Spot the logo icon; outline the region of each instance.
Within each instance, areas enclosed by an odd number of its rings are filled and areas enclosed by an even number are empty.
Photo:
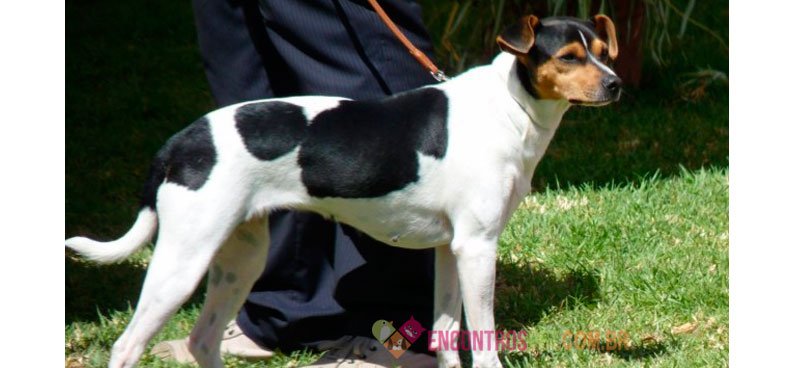
[[[384,343],[392,334],[396,330],[393,326],[393,322],[391,322],[384,320],[378,320],[373,324],[372,329],[372,334],[379,342]]]
[[[378,320],[373,324],[372,329],[373,336],[396,358],[399,358],[412,344],[416,342],[426,330],[422,325],[411,316],[408,321],[402,324],[399,328],[395,329],[392,321]]]

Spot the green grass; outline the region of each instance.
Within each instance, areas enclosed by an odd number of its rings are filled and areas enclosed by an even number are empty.
[[[633,185],[609,186],[598,189],[588,186],[550,191],[529,198],[514,216],[501,240],[500,247],[501,268],[498,281],[497,321],[510,328],[528,328],[530,346],[541,346],[524,354],[508,354],[507,360],[517,364],[531,362],[550,366],[563,365],[600,365],[610,362],[616,365],[703,366],[726,366],[728,357],[728,217],[727,171],[713,169],[694,172],[682,171],[680,176],[672,179],[646,178]],[[631,348],[614,352],[570,351],[561,348],[561,334],[565,331],[624,331],[630,336]],[[689,334],[672,335],[671,328],[696,321],[699,328]]]
[[[110,354],[111,347],[116,338],[120,335],[131,318],[133,312],[129,309],[117,311],[90,322],[76,322],[66,325],[66,366],[71,368],[84,367],[106,367]],[[237,358],[229,357],[225,359],[225,367],[283,367],[290,366],[294,367],[307,364],[321,356],[311,352],[294,352],[290,355],[280,354],[265,362],[253,363]],[[191,305],[181,310],[166,326],[161,333],[156,336],[155,341],[177,339],[187,336],[200,311],[199,306]],[[166,362],[149,355],[145,354],[139,363],[140,367],[195,367],[195,365]]]
[[[691,49],[675,52],[688,58],[663,70],[646,68],[647,87],[628,91],[622,101],[605,109],[575,108],[569,112],[534,177],[535,193],[524,202],[501,238],[496,313],[498,324],[507,329],[527,329],[529,350],[504,354],[502,361],[509,366],[726,366],[728,359],[728,143],[728,97],[725,85],[710,85],[699,100],[685,100],[676,85],[683,78],[669,70],[690,71],[693,60],[715,58],[696,54],[711,40],[685,39]],[[110,239],[124,232],[134,219],[139,191],[152,156],[166,138],[213,107],[196,47],[192,19],[188,3],[143,0],[109,2],[89,1],[67,2],[66,205],[66,237],[78,234]],[[148,249],[119,265],[97,266],[66,255],[65,361],[69,367],[104,367],[110,348],[128,321],[139,292],[150,253]],[[625,331],[631,344],[621,351],[567,350],[560,343],[565,331]],[[152,342],[186,336],[201,303],[201,288]],[[307,352],[278,356],[266,366],[298,365],[318,356]],[[142,366],[175,367],[144,355]],[[672,328],[695,322],[696,330],[674,334]],[[236,367],[265,366],[231,359],[226,365]],[[429,22],[444,17],[426,13]],[[727,70],[727,60],[712,65]]]

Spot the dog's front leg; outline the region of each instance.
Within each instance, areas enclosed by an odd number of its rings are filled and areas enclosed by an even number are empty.
[[[482,345],[478,344],[472,345],[473,367],[483,368],[488,367],[501,367],[498,355],[494,317],[493,312],[495,277],[497,238],[489,239],[476,236],[470,237],[457,238],[453,241],[452,250],[456,258],[461,290],[469,335],[478,334],[482,337]]]
[[[436,248],[435,257],[435,289],[433,334],[444,334],[447,338],[452,331],[458,332],[460,328],[460,318],[462,302],[456,261],[449,245],[445,245]],[[431,341],[430,349],[437,351],[439,367],[461,367],[458,351],[440,344],[440,336],[435,336]]]

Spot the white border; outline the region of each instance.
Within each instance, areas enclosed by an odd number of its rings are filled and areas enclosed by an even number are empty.
[[[0,11],[0,89],[3,93],[0,108],[2,123],[0,133],[0,156],[2,160],[0,179],[0,191],[3,261],[0,270],[3,298],[0,310],[0,322],[7,337],[3,343],[3,366],[59,366],[63,364],[65,303],[63,244],[64,228],[64,151],[65,61],[64,2],[5,2]]]
[[[794,289],[794,241],[790,232],[794,229],[794,189],[791,172],[794,167],[794,112],[791,108],[794,104],[792,61],[792,2],[730,1],[730,12],[730,162],[730,365],[736,367],[756,367],[779,366],[790,361],[794,334],[794,305],[791,294]]]
[[[730,193],[730,353],[732,366],[768,366],[789,360],[794,330],[794,306],[791,300],[794,281],[794,240],[789,232],[794,228],[794,190],[791,172],[794,165],[794,111],[788,107],[794,105],[792,58],[792,4],[788,2],[730,1],[730,8]],[[59,366],[63,363],[64,281],[63,240],[64,232],[64,117],[65,85],[64,2],[9,2],[0,13],[0,44],[4,50],[0,70],[0,88],[3,92],[3,128],[0,140],[3,173],[0,187],[5,261],[0,269],[5,297],[0,310],[0,322],[10,337],[4,364],[8,366]]]

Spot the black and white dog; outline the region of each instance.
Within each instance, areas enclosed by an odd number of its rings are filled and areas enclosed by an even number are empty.
[[[462,303],[470,330],[495,330],[493,308],[497,239],[514,210],[529,191],[533,172],[567,109],[573,105],[603,105],[620,98],[620,80],[607,65],[615,59],[618,52],[613,22],[601,14],[591,20],[525,17],[496,39],[503,52],[490,65],[475,68],[445,83],[409,91],[377,101],[353,101],[341,98],[313,96],[263,100],[243,103],[213,111],[171,138],[156,156],[144,189],[141,208],[134,226],[120,239],[104,243],[80,237],[69,238],[65,245],[100,263],[121,260],[152,239],[159,224],[157,243],[133,319],[114,345],[109,367],[134,367],[148,342],[193,291],[209,269],[209,285],[204,308],[190,338],[190,350],[202,367],[222,367],[219,345],[225,322],[232,318],[264,267],[269,245],[267,212],[285,208],[316,212],[352,226],[385,243],[409,249],[436,248],[435,307],[434,330],[458,330]],[[473,351],[475,367],[499,367],[496,350]],[[440,367],[461,366],[457,351],[438,351]]]

